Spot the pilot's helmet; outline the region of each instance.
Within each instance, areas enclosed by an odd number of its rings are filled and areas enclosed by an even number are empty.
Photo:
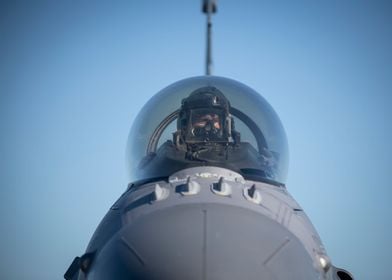
[[[214,87],[209,86],[200,88],[194,91],[186,98],[182,100],[182,104],[177,122],[177,129],[180,134],[183,141],[188,144],[197,143],[228,143],[231,132],[230,103],[220,90]]]

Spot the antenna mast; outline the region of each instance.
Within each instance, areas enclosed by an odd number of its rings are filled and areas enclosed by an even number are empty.
[[[212,14],[216,13],[217,9],[216,0],[203,0],[203,3],[202,10],[207,16],[207,36],[206,57],[206,75],[211,75],[212,61],[212,44],[211,40],[212,40],[211,36],[212,30],[212,22],[211,17],[212,19]]]

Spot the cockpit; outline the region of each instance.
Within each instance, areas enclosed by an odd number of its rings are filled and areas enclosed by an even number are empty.
[[[266,182],[281,185],[285,183],[288,163],[288,153],[287,142],[284,130],[277,115],[267,101],[252,89],[240,83],[230,79],[212,76],[203,76],[182,80],[167,87],[154,96],[142,109],[135,121],[128,138],[127,155],[130,173],[132,181],[167,177],[180,170],[191,167],[200,166],[216,166],[226,168],[239,173],[246,179]]]

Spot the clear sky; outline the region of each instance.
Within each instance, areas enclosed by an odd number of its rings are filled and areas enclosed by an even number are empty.
[[[145,102],[162,88],[180,79],[204,74],[205,17],[200,13],[200,0],[136,1],[85,1],[77,0],[37,1],[2,0],[0,4],[0,196],[0,279],[14,280],[41,279],[60,279],[74,257],[82,254],[97,225],[112,204],[125,189],[128,182],[125,164],[125,146],[132,121]],[[392,2],[379,0],[281,1],[219,0],[219,13],[214,18],[214,74],[239,80],[260,92],[277,111],[287,132],[290,150],[288,190],[303,207],[317,229],[334,264],[348,269],[359,279],[389,280],[392,243],[392,195],[391,184],[392,164]]]

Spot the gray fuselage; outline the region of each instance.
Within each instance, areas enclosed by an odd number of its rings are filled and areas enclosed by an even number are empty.
[[[130,185],[128,189],[112,207],[96,231],[87,249],[91,257],[86,266],[85,271],[79,273],[79,280],[128,279],[149,280],[158,279],[162,280],[185,279],[191,280],[270,279],[278,280],[289,279],[338,279],[335,269],[330,263],[319,237],[304,212],[283,186],[277,186],[255,181],[247,181],[239,174],[224,168],[212,167],[194,167],[175,173],[166,180],[159,180],[139,185]]]

